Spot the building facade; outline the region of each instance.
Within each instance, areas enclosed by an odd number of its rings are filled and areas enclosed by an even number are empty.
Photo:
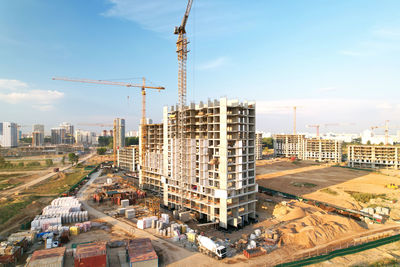
[[[116,118],[115,120],[114,118],[114,130],[115,128],[113,135],[114,142],[116,142],[116,147],[118,148],[116,149],[125,147],[125,119],[120,118]]]
[[[65,138],[66,132],[65,128],[52,128],[51,131],[51,144],[56,145],[61,144],[65,144]]]
[[[64,123],[60,124],[59,128],[65,129],[64,139],[63,140],[63,144],[74,144],[74,127],[71,123],[63,122]]]
[[[274,155],[277,157],[296,157],[302,160],[313,160],[321,162],[335,162],[337,163],[342,161],[342,142],[337,140],[314,138],[306,138],[305,135],[298,135],[289,134],[285,135],[273,135],[274,143]]]
[[[262,137],[262,133],[256,133],[255,136],[256,136],[255,141],[255,152],[256,160],[261,160],[263,158],[262,154],[263,150]]]
[[[3,122],[2,125],[3,125],[2,130],[2,144],[0,144],[4,147],[17,147],[18,145],[18,126],[16,123],[10,122]]]
[[[237,227],[255,218],[256,206],[256,195],[258,188],[255,179],[255,103],[228,101],[225,97],[218,100],[197,104],[192,104],[186,108],[184,130],[186,153],[184,157],[182,176],[179,167],[179,144],[177,123],[178,113],[175,107],[164,108],[164,124],[163,161],[164,169],[162,181],[164,188],[163,193],[165,205],[171,208],[186,209],[197,212],[201,218],[211,221],[219,221],[220,226],[226,228],[230,225]]]
[[[139,172],[139,147],[140,146],[136,145],[134,146],[130,146],[122,148],[117,149],[117,166],[122,169],[127,171],[134,172]]]
[[[400,165],[400,146],[382,145],[350,145],[348,147],[347,162],[349,167],[370,168],[374,169],[377,168],[386,168],[399,169]]]
[[[75,135],[74,137],[76,144],[90,145],[94,145],[98,144],[98,139],[96,133],[88,131],[78,130],[76,132],[75,130]]]

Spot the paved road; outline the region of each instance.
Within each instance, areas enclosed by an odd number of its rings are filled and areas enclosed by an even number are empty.
[[[0,196],[3,197],[9,196],[14,194],[22,190],[26,189],[39,183],[56,175],[58,173],[52,172],[51,172],[47,174],[31,181],[24,184],[8,190],[0,193]],[[78,163],[81,163],[94,156],[94,154],[90,154],[80,160],[79,161]],[[72,166],[73,165],[68,165],[59,169],[60,172],[71,168]]]

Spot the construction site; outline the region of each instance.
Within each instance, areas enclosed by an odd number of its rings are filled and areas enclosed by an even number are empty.
[[[273,156],[267,154],[262,133],[256,131],[256,102],[225,98],[187,103],[187,73],[188,41],[186,27],[193,1],[189,0],[181,24],[175,28],[178,65],[178,101],[160,110],[163,120],[155,124],[146,115],[147,90],[166,90],[161,86],[154,86],[143,77],[141,84],[101,80],[58,78],[52,80],[138,88],[142,94],[138,145],[129,146],[125,145],[125,119],[119,118],[114,119],[112,151],[110,142],[109,155],[104,157],[88,155],[78,163],[73,163],[44,177],[31,177],[25,181],[37,186],[30,189],[29,184],[21,185],[23,176],[16,181],[8,178],[6,190],[0,192],[1,204],[13,202],[20,194],[37,207],[26,216],[19,232],[14,227],[2,228],[0,248],[0,266],[149,266],[301,266],[318,263],[350,266],[360,264],[363,251],[379,247],[384,252],[391,252],[390,243],[400,244],[400,209],[397,202],[400,197],[398,146],[346,145],[341,141],[319,137],[319,125],[310,125],[317,128],[316,137],[296,133],[296,107],[294,107],[294,134],[273,134]],[[374,260],[397,261],[400,256],[400,250],[376,256]],[[49,152],[30,147],[19,151],[31,155]],[[76,172],[73,180],[68,173],[69,167]],[[59,181],[70,181],[57,188]],[[39,205],[34,200],[46,197]],[[342,161],[347,148],[347,162]],[[342,256],[351,255],[355,257],[348,260]],[[69,152],[79,148],[68,147]]]

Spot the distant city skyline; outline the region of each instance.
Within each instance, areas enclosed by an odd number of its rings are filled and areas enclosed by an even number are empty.
[[[188,101],[200,102],[225,96],[233,99],[257,101],[257,128],[265,131],[290,132],[292,127],[291,110],[282,107],[295,105],[303,107],[298,109],[298,131],[307,130],[305,124],[355,122],[354,126],[340,127],[336,131],[359,132],[373,125],[383,125],[387,118],[394,125],[400,125],[400,79],[399,74],[400,20],[398,14],[400,2],[395,0],[380,1],[374,0],[334,1],[274,1],[254,1],[250,4],[239,1],[219,1],[204,0],[195,2],[187,27],[190,52],[188,58]],[[138,0],[74,1],[64,0],[34,4],[27,0],[3,2],[0,13],[0,121],[14,121],[24,125],[43,123],[48,130],[63,121],[68,121],[75,125],[86,122],[111,123],[115,117],[125,117],[127,130],[137,130],[140,118],[141,106],[140,89],[73,83],[50,80],[56,76],[119,80],[140,83],[143,75],[153,84],[166,87],[165,92],[147,92],[147,115],[155,122],[161,122],[162,107],[176,104],[178,67],[173,27],[180,23],[186,0],[172,1],[154,0],[152,6]]]

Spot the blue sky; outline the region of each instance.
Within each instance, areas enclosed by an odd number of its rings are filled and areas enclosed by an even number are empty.
[[[312,131],[304,125],[319,123],[356,123],[328,129],[334,131],[357,132],[374,125],[383,125],[388,118],[393,126],[400,126],[400,15],[400,2],[396,0],[270,0],[260,1],[218,0],[195,0],[187,27],[190,50],[188,64],[188,100],[197,102],[224,96],[257,102],[257,128],[264,131],[291,132],[292,112],[288,106],[298,105],[298,129]],[[55,1],[23,0],[16,1],[4,0],[0,5],[0,121],[14,121],[24,125],[43,122],[48,129],[64,121],[79,123],[111,123],[114,117],[125,117],[130,131],[136,129],[140,116],[140,89],[73,83],[50,80],[54,76],[124,81],[140,83],[139,77],[144,76],[155,85],[167,87],[165,92],[148,92],[148,116],[158,123],[162,117],[162,106],[177,103],[177,62],[173,27],[179,24],[186,7],[186,0],[154,0],[150,1],[132,0],[59,0]]]

